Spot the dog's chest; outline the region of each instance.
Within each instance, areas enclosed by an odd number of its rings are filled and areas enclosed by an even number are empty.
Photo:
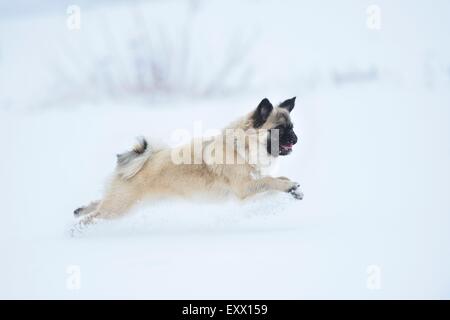
[[[273,175],[277,168],[277,162],[275,158],[273,158],[266,164],[262,166],[254,166],[250,172],[250,177],[253,179],[259,179],[265,176]]]

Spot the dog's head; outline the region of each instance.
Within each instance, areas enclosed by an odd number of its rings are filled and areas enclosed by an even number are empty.
[[[262,100],[251,116],[252,125],[253,129],[268,130],[267,139],[267,152],[274,157],[289,155],[292,151],[292,147],[296,144],[298,139],[293,129],[293,125],[291,121],[290,112],[294,109],[296,96],[292,98],[284,101],[274,108],[270,101],[266,98]]]

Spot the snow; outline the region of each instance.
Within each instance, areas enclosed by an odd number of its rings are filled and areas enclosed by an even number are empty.
[[[280,6],[271,1],[248,1],[238,10],[216,1],[201,12],[197,28],[210,24],[222,12],[210,32],[227,35],[226,18],[235,14],[238,27],[253,11],[258,18],[251,21],[259,31],[259,39],[246,62],[256,73],[249,89],[232,95],[189,96],[185,93],[149,99],[125,95],[104,99],[92,95],[80,96],[80,86],[73,96],[57,94],[62,86],[52,86],[49,74],[43,71],[49,64],[38,64],[42,56],[53,62],[50,49],[37,36],[32,42],[28,25],[53,39],[64,38],[64,31],[54,27],[63,17],[42,14],[0,20],[0,47],[0,144],[3,151],[0,161],[1,226],[0,231],[0,298],[47,298],[70,299],[95,298],[207,299],[392,298],[450,298],[450,106],[448,44],[443,42],[448,31],[448,4],[442,1],[432,5],[403,3],[409,8],[409,15],[400,15],[404,7],[380,0],[385,19],[381,33],[371,33],[364,29],[364,15],[359,22],[358,12],[365,12],[365,3],[348,1],[343,5],[331,4],[323,16],[322,5],[294,6],[293,2]],[[242,203],[236,201],[214,202],[170,200],[141,204],[123,219],[96,224],[80,237],[70,238],[67,231],[75,221],[72,215],[74,209],[100,197],[105,183],[115,164],[115,154],[128,149],[139,134],[171,145],[174,130],[183,129],[192,132],[199,122],[204,131],[218,129],[253,108],[265,95],[274,102],[297,95],[297,105],[292,114],[299,141],[292,154],[278,161],[276,175],[287,176],[301,184],[305,197],[299,201],[286,194],[261,195]],[[373,67],[377,70],[375,79],[365,82],[336,83],[331,75],[365,71]],[[371,265],[380,271],[380,287],[374,290],[369,285]],[[74,269],[80,272],[80,288],[72,288],[68,282]],[[176,1],[165,7],[158,1],[151,16],[178,6]],[[37,42],[35,55],[25,54],[23,49]],[[75,47],[86,42],[84,34],[79,34],[79,40],[70,40]],[[409,31],[410,25],[420,25],[413,36]],[[120,11],[111,6],[109,13],[120,16]],[[198,55],[194,65],[207,60]],[[221,47],[211,44],[212,53]],[[434,14],[447,19],[431,19]],[[295,38],[288,30],[298,30]],[[94,9],[86,15],[97,16]],[[207,83],[205,75],[198,82]]]
[[[100,196],[103,183],[114,166],[114,154],[130,145],[132,136],[139,132],[152,136],[170,137],[172,127],[188,129],[214,106],[215,113],[208,115],[213,127],[233,116],[225,104],[232,106],[238,102],[209,101],[198,104],[179,102],[174,120],[172,109],[161,106],[148,109],[127,106],[85,107],[62,111],[55,110],[38,114],[2,112],[2,147],[9,152],[2,157],[2,239],[1,296],[11,298],[380,298],[448,298],[449,280],[449,199],[449,96],[424,93],[419,101],[413,101],[409,94],[395,92],[367,103],[366,97],[375,93],[370,87],[364,90],[336,90],[304,98],[292,113],[300,139],[292,155],[280,160],[278,172],[300,182],[305,193],[305,200],[297,201],[284,194],[262,196],[242,204],[231,200],[226,203],[208,203],[180,201],[143,204],[125,219],[95,226],[80,238],[71,238],[65,233],[73,221],[71,213],[74,208]],[[382,286],[380,290],[368,290],[366,286],[366,268],[371,265],[381,266]],[[81,267],[81,290],[67,290],[66,285],[66,268],[73,265]],[[170,119],[167,124],[158,123],[161,119]]]

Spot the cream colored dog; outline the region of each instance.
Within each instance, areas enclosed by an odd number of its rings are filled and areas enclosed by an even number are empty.
[[[117,167],[102,200],[96,201],[75,210],[75,217],[83,216],[74,229],[79,230],[99,219],[109,219],[119,217],[125,213],[140,200],[164,197],[193,197],[197,195],[220,196],[233,195],[242,200],[255,194],[271,190],[290,193],[295,199],[302,199],[303,195],[299,188],[299,184],[285,177],[263,176],[262,171],[263,167],[279,156],[288,155],[292,150],[292,146],[297,142],[290,116],[295,104],[295,97],[283,102],[274,108],[268,99],[263,99],[255,110],[223,129],[220,135],[204,140],[195,139],[190,144],[175,148],[153,148],[144,138],[140,138],[138,144],[130,151],[117,156]]]

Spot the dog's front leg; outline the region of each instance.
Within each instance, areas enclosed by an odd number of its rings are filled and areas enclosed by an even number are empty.
[[[276,191],[287,192],[293,195],[297,199],[301,200],[303,198],[303,194],[300,189],[300,185],[297,183],[285,178],[263,177],[263,178],[252,180],[246,182],[234,183],[232,187],[235,193],[239,198],[244,199],[248,197],[262,192],[269,191]]]

